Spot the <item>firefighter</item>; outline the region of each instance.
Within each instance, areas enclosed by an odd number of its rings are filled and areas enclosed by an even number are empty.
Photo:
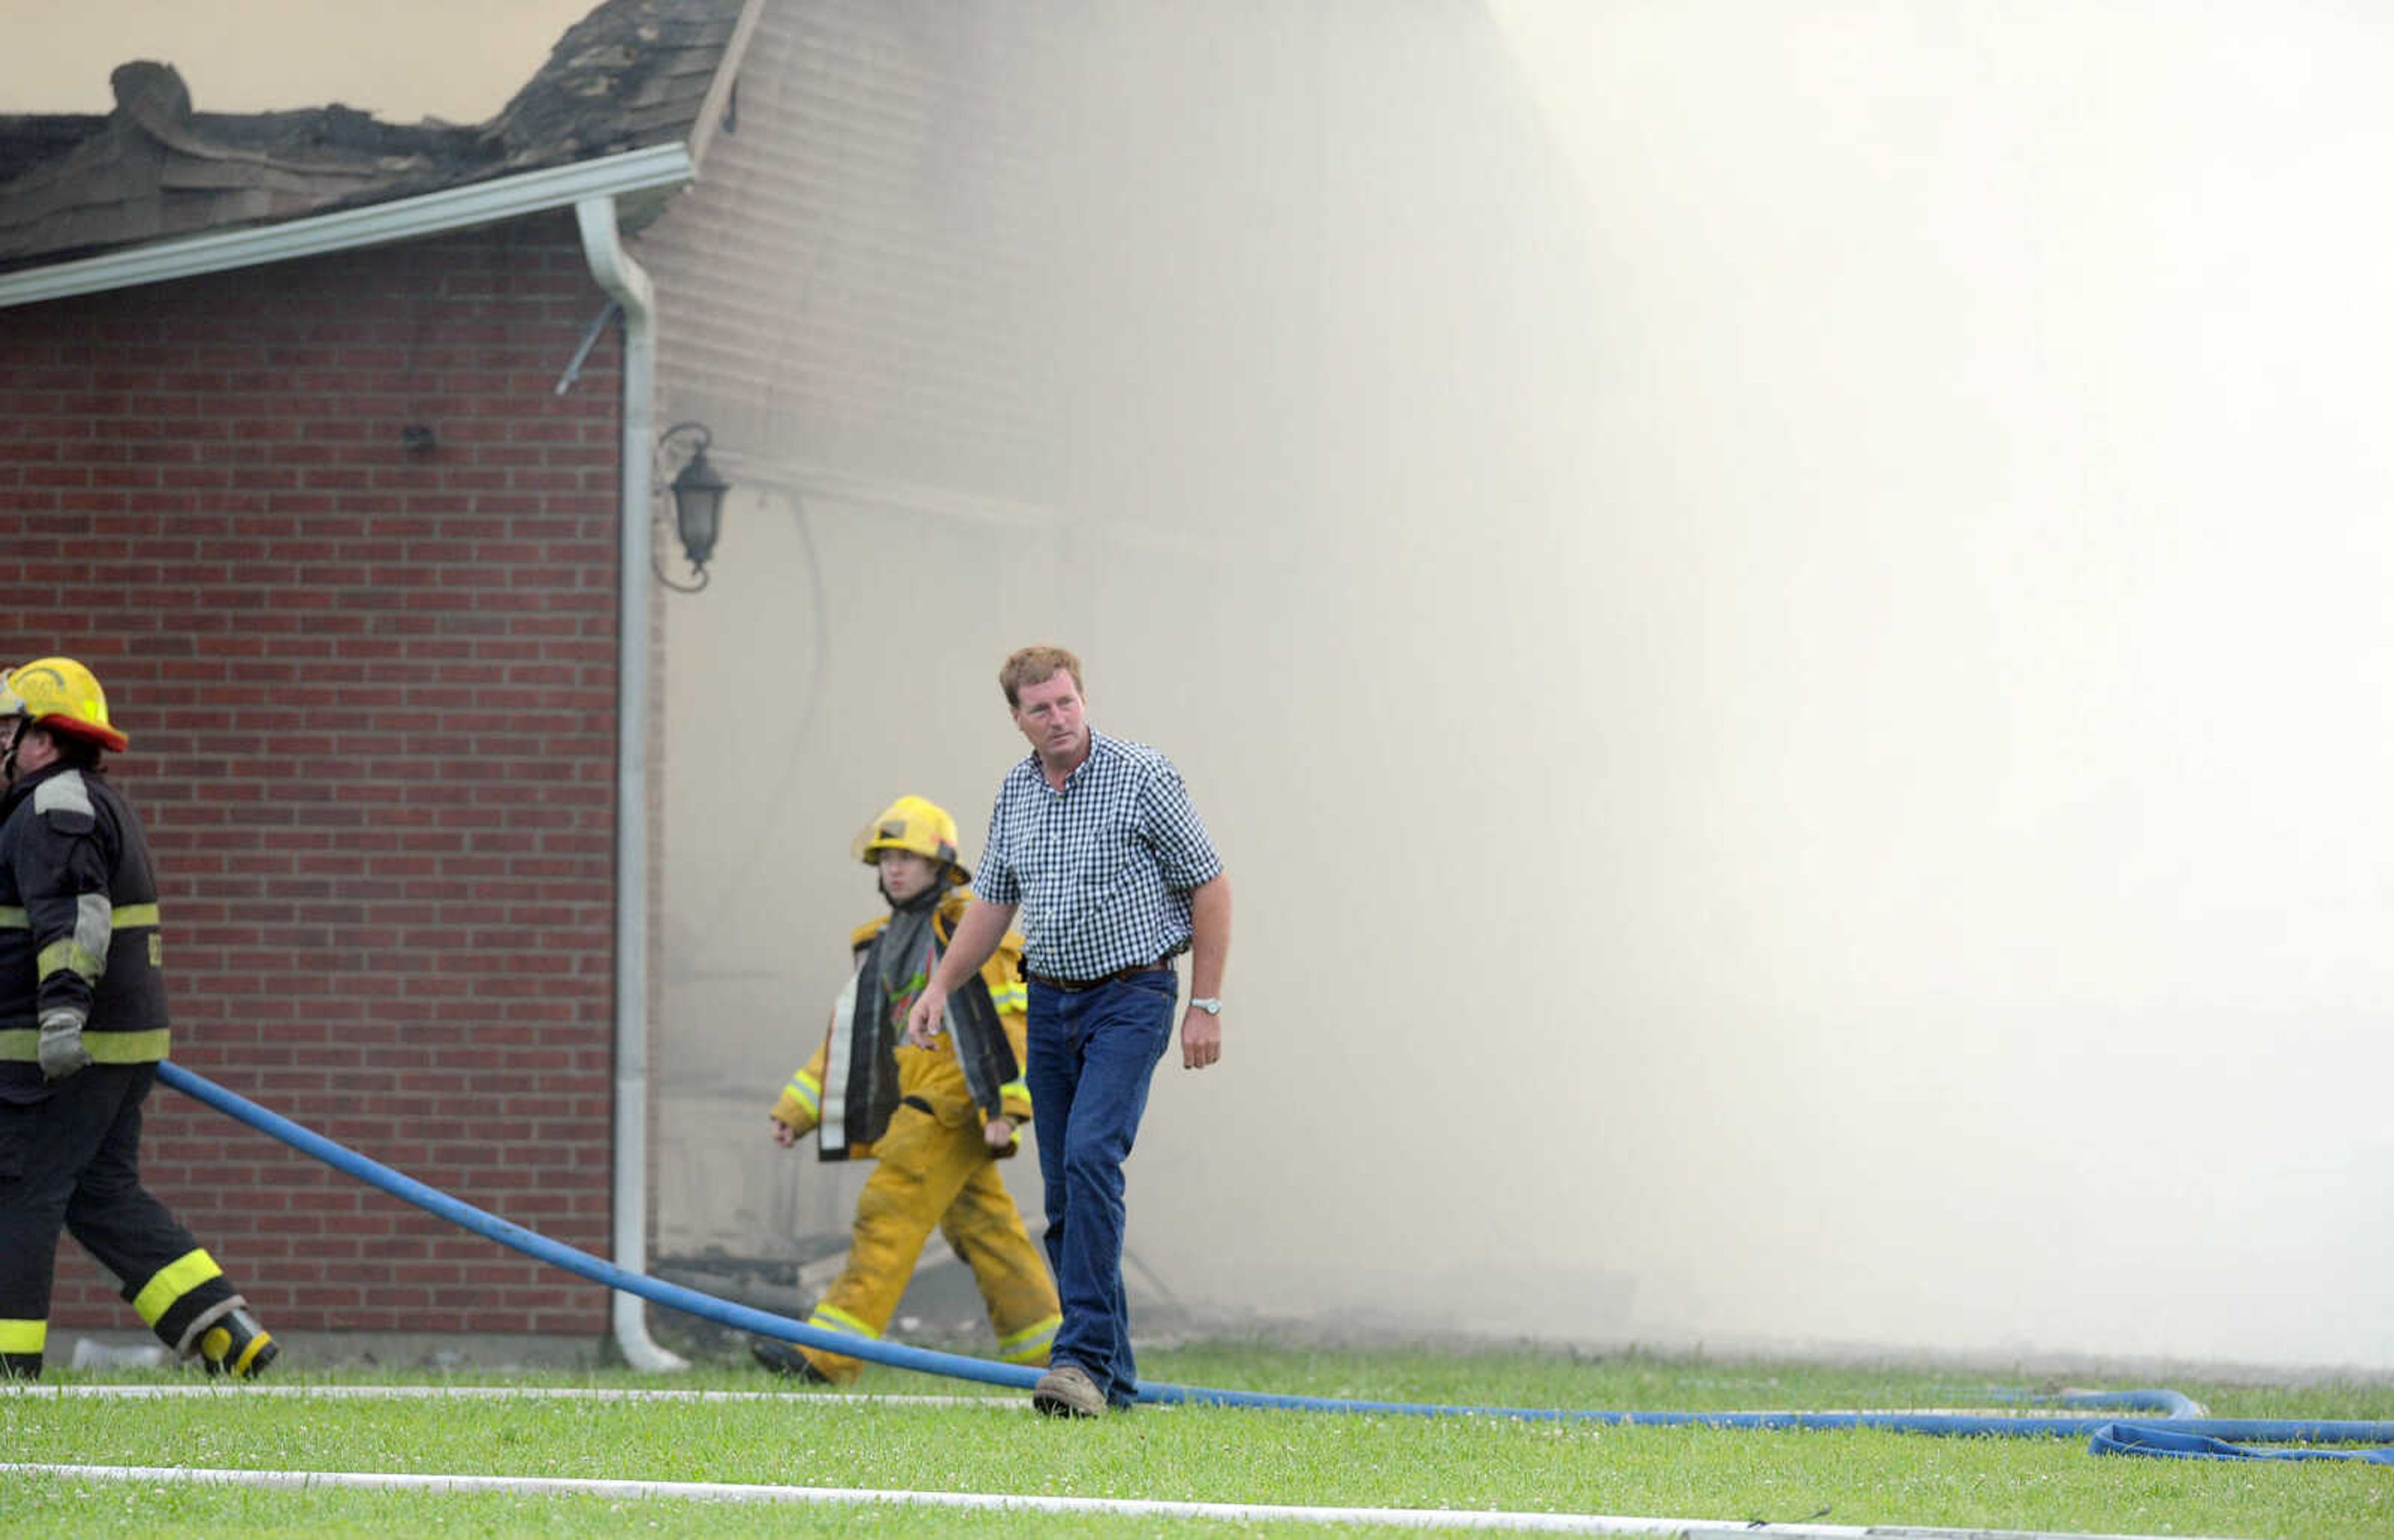
[[[183,1358],[198,1357],[209,1374],[245,1378],[265,1371],[279,1350],[219,1266],[138,1178],[141,1106],[170,1047],[156,880],[143,828],[131,808],[106,778],[101,753],[125,751],[127,737],[112,725],[99,681],[74,660],[50,656],[5,673],[0,689],[0,1377],[37,1377],[43,1368],[57,1240],[62,1225],[110,1271],[146,1325]]]
[[[813,1129],[822,1161],[875,1158],[878,1164],[860,1195],[846,1270],[811,1310],[810,1325],[875,1339],[883,1334],[934,1226],[973,1270],[1006,1362],[1044,1366],[1060,1315],[1056,1289],[993,1162],[1013,1156],[1032,1108],[1021,1076],[1026,1000],[1019,967],[1020,939],[1010,935],[967,989],[949,1001],[948,1031],[927,1050],[902,1041],[909,1008],[940,955],[970,896],[952,815],[923,797],[901,796],[855,837],[851,854],[875,869],[889,913],[857,928],[849,938],[858,966],[835,1007],[824,1042],[786,1085],[770,1114],[772,1137],[784,1149]],[[863,1368],[855,1358],[760,1338],[751,1350],[770,1369],[817,1383],[851,1383]]]

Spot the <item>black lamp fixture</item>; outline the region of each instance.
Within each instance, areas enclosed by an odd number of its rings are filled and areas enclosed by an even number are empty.
[[[723,497],[730,485],[707,460],[706,450],[711,444],[711,432],[704,424],[684,421],[666,429],[658,440],[659,468],[678,441],[689,442],[688,456],[667,487],[672,495],[676,531],[696,580],[688,584],[675,582],[651,561],[658,580],[677,592],[693,593],[705,587],[710,577],[706,570],[719,534]]]

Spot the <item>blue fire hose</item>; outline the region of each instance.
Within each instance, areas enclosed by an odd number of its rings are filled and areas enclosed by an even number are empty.
[[[1037,1369],[836,1333],[650,1277],[538,1234],[381,1165],[168,1060],[157,1066],[162,1082],[354,1178],[494,1242],[597,1283],[730,1328],[899,1368],[1011,1388],[1029,1389],[1041,1376]],[[1777,1430],[1870,1429],[1947,1436],[2090,1437],[2136,1428],[2104,1416],[2009,1416],[1883,1412],[1658,1412],[1492,1407],[1310,1397],[1142,1382],[1138,1399],[1142,1402],[1401,1415],[1486,1416],[1535,1421]],[[2291,1443],[2394,1443],[2394,1421],[2212,1419],[2177,1390],[2069,1394],[2052,1399],[2062,1406],[2160,1412],[2173,1430],[2217,1441],[2243,1440]]]

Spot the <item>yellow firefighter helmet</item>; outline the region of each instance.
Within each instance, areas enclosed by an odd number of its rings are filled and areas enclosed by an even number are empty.
[[[89,741],[112,751],[123,752],[129,746],[126,735],[111,726],[105,695],[96,677],[84,665],[62,656],[38,659],[8,672],[0,687],[0,718],[22,715],[38,726]]]
[[[953,867],[957,882],[968,882],[971,875],[961,860],[957,847],[957,826],[951,813],[925,797],[909,795],[897,798],[858,834],[852,844],[852,855],[867,865],[877,863],[879,850],[889,849],[907,850]]]

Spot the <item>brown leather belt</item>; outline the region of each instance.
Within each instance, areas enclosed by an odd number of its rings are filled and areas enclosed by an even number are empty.
[[[1150,972],[1171,969],[1173,960],[1168,956],[1152,962],[1130,966],[1097,979],[1085,981],[1066,980],[1025,970],[1024,977],[1027,981],[1068,993],[1079,993]]]

